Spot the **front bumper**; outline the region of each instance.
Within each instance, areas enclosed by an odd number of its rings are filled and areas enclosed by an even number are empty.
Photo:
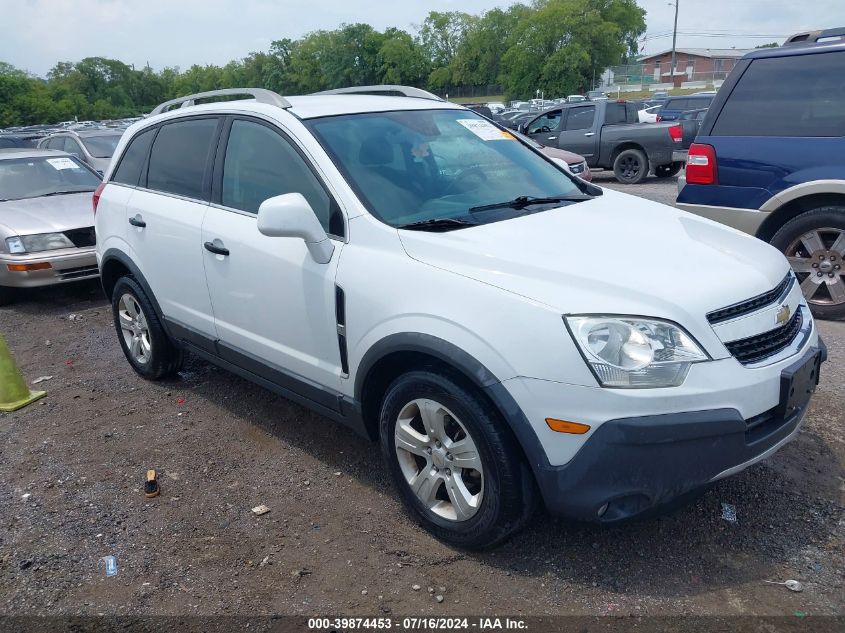
[[[546,506],[552,514],[580,520],[610,522],[627,519],[666,505],[679,497],[739,471],[772,454],[796,435],[807,406],[782,416],[777,399],[761,412],[746,418],[737,408],[723,407],[611,419],[600,424],[588,437],[569,461],[561,465],[551,465],[548,460],[529,457]],[[808,347],[778,370],[773,382],[780,383],[781,370],[803,362],[819,353],[822,361],[826,359],[826,348],[819,338],[818,343]],[[563,440],[565,434],[555,434]]]
[[[0,254],[0,286],[16,288],[37,287],[93,278],[99,275],[94,247],[85,247],[19,255]],[[9,269],[9,265],[36,264],[49,263],[51,268],[40,270],[33,270],[22,272],[14,272]]]

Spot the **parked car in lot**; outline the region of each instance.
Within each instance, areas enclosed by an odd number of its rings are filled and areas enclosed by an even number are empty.
[[[161,105],[128,130],[94,199],[100,268],[105,291],[111,297],[117,336],[130,365],[144,378],[158,379],[178,371],[186,349],[351,427],[379,444],[408,511],[436,536],[463,547],[485,547],[501,541],[528,522],[539,498],[555,513],[591,521],[614,522],[658,510],[770,455],[797,434],[826,352],[784,255],[758,240],[665,206],[593,186],[559,169],[513,135],[463,107],[429,99],[357,95],[284,97],[264,90],[242,89],[190,95]],[[589,235],[600,235],[607,253],[637,252],[609,276],[604,266],[586,266],[597,254]],[[243,94],[255,100],[210,102]]]
[[[12,301],[18,288],[43,286],[96,277],[98,272],[94,250],[95,238],[91,205],[91,194],[101,182],[100,177],[74,157],[64,153],[34,149],[0,149],[0,305]]]
[[[662,105],[657,104],[645,107],[642,109],[638,110],[638,122],[643,123],[658,123],[658,115]]]
[[[592,101],[597,101],[608,100],[608,96],[602,91],[594,90],[596,91],[589,91],[586,95],[586,99]]]
[[[636,103],[598,101],[580,104],[569,104],[554,108],[521,121],[517,119],[511,122],[522,132],[527,134],[542,145],[562,148],[584,156],[589,166],[613,170],[617,181],[626,184],[636,184],[642,182],[652,170],[659,177],[671,177],[678,173],[684,164],[673,161],[673,151],[682,144],[682,130],[679,125],[661,124],[638,124],[638,107]]]
[[[586,97],[582,95],[570,95],[566,98],[566,102],[571,103],[577,103],[582,102],[587,100],[587,97]]]
[[[673,121],[678,119],[683,112],[708,108],[715,96],[711,94],[693,95],[668,98],[658,114],[658,121]]]
[[[49,149],[67,152],[76,157],[100,174],[107,168],[118,142],[123,134],[123,130],[93,128],[78,131],[68,130],[52,134],[39,142],[38,147],[42,149]]]
[[[686,178],[681,180],[678,204],[684,209],[730,225],[771,243],[788,257],[801,284],[802,291],[817,317],[845,318],[845,272],[841,264],[845,255],[845,64],[845,27],[791,38],[786,46],[750,52],[741,60],[722,87],[704,119],[696,141],[690,148]]]
[[[677,122],[682,126],[683,134],[681,145],[673,154],[673,159],[677,162],[681,162],[685,163],[687,159],[688,150],[696,138],[702,122],[707,112],[707,108],[683,112]]]
[[[592,173],[588,166],[585,158],[579,155],[559,148],[546,146],[539,143],[527,136],[518,132],[514,132],[518,137],[528,145],[534,148],[564,167],[571,173],[588,182],[592,182]]]
[[[36,133],[0,133],[0,150],[4,149],[19,148],[32,148],[36,147],[39,141],[45,135]]]

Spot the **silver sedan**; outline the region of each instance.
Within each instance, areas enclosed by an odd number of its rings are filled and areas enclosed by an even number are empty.
[[[32,149],[0,150],[0,304],[12,301],[16,288],[43,286],[96,277],[98,273],[95,255],[95,241],[92,194],[101,181],[99,176],[75,157],[63,152]]]

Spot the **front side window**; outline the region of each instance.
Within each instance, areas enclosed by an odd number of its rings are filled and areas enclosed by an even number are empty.
[[[593,127],[595,112],[595,106],[589,106],[570,109],[567,116],[565,129],[568,131],[590,129]]]
[[[491,222],[539,211],[539,207],[502,204],[520,197],[584,196],[583,192],[569,176],[522,143],[512,134],[499,128],[472,112],[448,109],[370,113],[318,118],[305,122],[373,215],[393,227],[428,221],[455,221],[472,224]],[[494,204],[496,209],[478,209]]]
[[[561,114],[561,110],[557,110],[545,114],[532,121],[529,127],[528,132],[529,134],[550,132],[556,130],[560,124]]]
[[[251,213],[257,213],[261,203],[272,197],[289,193],[300,193],[306,198],[326,231],[335,234],[342,232],[342,222],[338,230],[337,221],[332,221],[332,211],[339,213],[325,190],[302,157],[290,143],[277,132],[262,124],[243,120],[235,120],[232,124],[224,161],[221,203],[225,206]]]
[[[184,120],[163,125],[156,136],[150,156],[147,180],[147,188],[198,199],[204,199],[203,185],[206,168],[216,135],[218,119],[214,118]]]
[[[0,201],[14,200],[86,192],[93,192],[100,183],[100,179],[75,158],[67,156],[43,157],[0,160]],[[0,223],[2,223],[2,214],[0,210]]]
[[[845,52],[829,52],[828,53],[754,59],[741,77],[721,111],[712,132],[716,136],[845,137]]]

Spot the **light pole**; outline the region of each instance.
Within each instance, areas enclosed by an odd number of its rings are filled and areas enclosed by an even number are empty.
[[[671,6],[674,4],[675,10],[672,44],[671,64],[670,69],[670,78],[674,87],[674,80],[676,61],[676,46],[677,26],[678,18],[679,0],[674,0],[674,2],[667,3]]]

